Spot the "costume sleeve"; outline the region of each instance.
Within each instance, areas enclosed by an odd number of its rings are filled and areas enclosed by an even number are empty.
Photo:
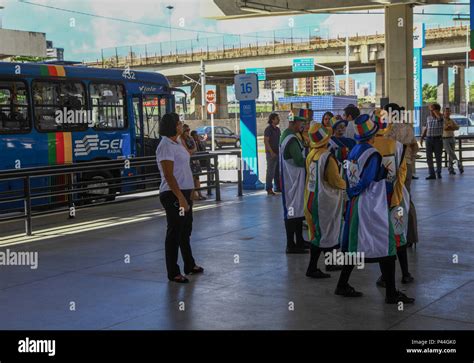
[[[390,208],[391,207],[399,206],[402,200],[403,196],[403,187],[405,183],[407,172],[407,166],[405,157],[404,157],[397,174],[397,179],[394,184],[394,188],[392,196]]]
[[[294,162],[296,166],[305,168],[305,159],[299,146],[297,140],[291,139],[293,140],[290,140],[286,147],[290,156],[290,157]]]
[[[347,189],[347,193],[350,198],[357,196],[363,192],[371,183],[371,182],[383,179],[384,176],[381,170],[381,157],[379,153],[374,153],[367,162],[367,165],[363,173],[359,182],[356,186]]]
[[[341,177],[339,172],[339,168],[335,159],[332,155],[328,157],[327,164],[324,176],[325,181],[332,187],[336,189],[340,189],[345,190],[346,188],[346,184],[345,180]]]

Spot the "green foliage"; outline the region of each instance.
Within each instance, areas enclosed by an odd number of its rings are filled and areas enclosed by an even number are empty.
[[[13,62],[40,62],[44,61],[48,59],[47,57],[43,57],[25,56],[14,56],[16,57],[12,57],[11,60]]]
[[[424,103],[431,103],[436,102],[437,98],[437,87],[434,85],[430,85],[426,83],[423,85],[422,92],[422,99]]]

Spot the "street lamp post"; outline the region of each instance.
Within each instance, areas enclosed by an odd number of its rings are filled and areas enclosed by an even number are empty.
[[[171,17],[172,11],[174,8],[173,6],[169,5],[165,7],[169,10],[169,27],[170,49],[170,55],[171,53],[171,48],[172,36],[171,21]]]

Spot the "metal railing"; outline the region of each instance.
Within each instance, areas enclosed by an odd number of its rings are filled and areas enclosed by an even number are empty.
[[[100,59],[92,60],[85,62],[88,66],[106,68],[118,68],[161,64],[197,62],[201,60],[212,60],[293,53],[307,52],[317,49],[339,48],[345,46],[345,37],[324,35],[312,27],[291,27],[283,29],[238,35],[231,34],[197,39],[179,40],[171,42],[166,42],[130,45],[118,47],[102,49]],[[469,26],[451,26],[449,27],[426,29],[426,36],[427,41],[465,37]],[[361,44],[385,44],[384,34],[377,33],[365,35],[359,34],[349,36],[350,47]]]
[[[0,172],[0,222],[25,220],[25,233],[29,236],[33,234],[32,217],[60,212],[68,212],[68,218],[74,218],[77,210],[113,203],[121,203],[149,196],[139,195],[146,192],[158,192],[161,180],[161,176],[158,170],[155,157],[137,157],[137,158],[83,162],[74,164],[6,170]],[[220,155],[236,155],[239,161],[236,165],[238,190],[237,196],[242,196],[242,178],[240,158],[241,152],[234,151],[225,153],[201,153],[191,156],[191,161],[198,161],[201,167],[199,172],[192,173],[194,177],[205,176],[205,180],[200,180],[204,185],[194,190],[206,190],[210,196],[215,189],[215,201],[221,201],[221,194],[218,161]],[[116,198],[116,196],[134,196],[131,198]]]
[[[464,152],[470,151],[474,151],[474,136],[462,135],[464,136],[458,136],[454,138],[457,140],[457,146],[454,151],[458,153],[458,158],[461,163],[468,161],[474,161],[474,157],[465,156]],[[426,148],[424,147],[419,149],[419,152],[423,153],[423,156],[416,157],[416,162],[426,163],[427,160],[426,155]],[[443,150],[443,162],[446,168],[448,166],[448,156],[445,150]]]

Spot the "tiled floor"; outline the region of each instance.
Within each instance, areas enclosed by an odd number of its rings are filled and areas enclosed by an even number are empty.
[[[362,270],[354,270],[350,283],[365,293],[361,299],[348,299],[333,295],[338,273],[323,281],[308,279],[304,275],[309,255],[286,255],[281,197],[268,197],[263,193],[252,193],[238,199],[235,186],[224,187],[222,203],[205,202],[195,211],[192,244],[197,262],[205,267],[205,275],[193,277],[187,286],[167,282],[164,261],[164,237],[166,225],[158,198],[151,198],[113,206],[80,211],[76,219],[69,222],[63,214],[36,219],[34,223],[35,236],[27,243],[1,247],[0,251],[36,251],[40,254],[38,270],[15,266],[0,266],[0,329],[470,329],[474,329],[474,202],[474,168],[469,167],[463,176],[445,177],[441,180],[425,181],[421,171],[419,180],[413,182],[413,195],[418,210],[420,241],[417,250],[409,249],[409,264],[416,281],[410,286],[399,285],[418,301],[400,312],[396,306],[384,304],[384,292],[374,285],[380,271],[377,265],[368,265]],[[21,224],[0,224],[1,235],[21,232]],[[83,223],[73,234],[71,228],[78,223]],[[52,232],[45,230],[61,225],[59,229]],[[397,264],[397,282],[400,277]],[[0,243],[8,243],[5,237]]]

